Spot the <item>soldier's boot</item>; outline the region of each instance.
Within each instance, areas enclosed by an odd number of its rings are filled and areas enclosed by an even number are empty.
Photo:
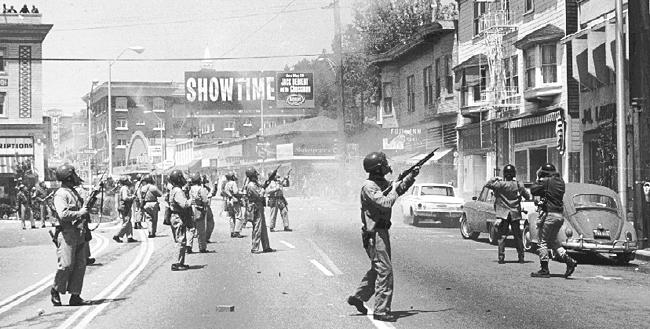
[[[53,288],[52,287],[50,292],[51,294],[51,301],[54,307],[55,306],[60,306],[62,305],[59,292]]]
[[[577,267],[577,261],[576,261],[567,254],[562,255],[562,259],[566,264],[566,270],[564,276],[566,278],[568,278],[574,272],[576,267]]]
[[[69,304],[71,306],[83,306],[92,305],[92,301],[88,301],[81,298],[80,295],[73,295],[70,297]]]
[[[349,296],[347,300],[348,304],[355,307],[360,314],[366,315],[368,311],[364,304],[362,300],[354,296]]]
[[[505,256],[503,255],[499,255],[498,258],[498,264],[505,264]]]
[[[531,277],[544,278],[550,278],[550,272],[548,268],[548,261],[542,261],[540,262],[541,266],[541,269],[537,272],[533,272],[531,273]]]
[[[86,265],[93,265],[96,261],[96,259],[92,257],[88,257],[86,263]]]
[[[519,254],[518,257],[518,263],[525,263],[524,256],[523,252],[522,254]]]

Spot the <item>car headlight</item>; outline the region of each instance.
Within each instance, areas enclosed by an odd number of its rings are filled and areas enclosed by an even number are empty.
[[[573,234],[573,232],[571,228],[566,228],[565,230],[565,234],[567,238],[571,238]]]
[[[420,208],[422,208],[422,204],[420,203],[418,203],[417,207]]]

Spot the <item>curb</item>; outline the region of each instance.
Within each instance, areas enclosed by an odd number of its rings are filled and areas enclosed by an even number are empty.
[[[645,249],[641,250],[637,250],[635,254],[636,255],[635,258],[637,260],[646,261],[650,261],[650,250],[648,249]]]

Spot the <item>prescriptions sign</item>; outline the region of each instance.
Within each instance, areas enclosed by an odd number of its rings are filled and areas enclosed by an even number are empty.
[[[298,107],[303,108],[314,108],[314,102],[313,73],[285,72],[281,72],[277,74],[277,98],[276,96],[277,107],[282,108],[294,108]]]

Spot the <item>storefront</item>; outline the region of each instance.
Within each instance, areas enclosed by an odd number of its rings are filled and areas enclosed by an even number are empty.
[[[28,137],[0,136],[0,198],[6,198],[13,200],[15,196],[15,189],[16,169],[18,165],[28,166],[30,170],[35,171],[36,163],[34,137]],[[30,185],[35,182],[29,182]],[[42,155],[40,159],[42,162]]]

